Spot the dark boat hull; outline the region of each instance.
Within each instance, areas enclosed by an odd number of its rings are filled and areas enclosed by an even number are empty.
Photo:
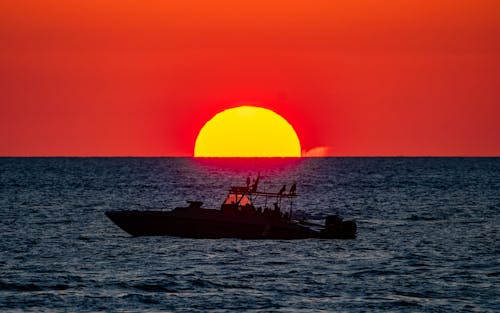
[[[173,236],[193,238],[231,238],[254,239],[290,239],[319,238],[324,237],[320,231],[316,231],[292,221],[261,216],[244,216],[223,214],[220,210],[200,209],[195,212],[188,210],[184,212],[166,211],[107,211],[106,215],[117,225],[126,232],[134,236]]]

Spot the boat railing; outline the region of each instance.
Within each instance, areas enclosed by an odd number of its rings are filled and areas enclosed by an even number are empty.
[[[256,196],[262,196],[280,198],[294,198],[298,196],[299,195],[294,192],[290,193],[282,193],[259,191],[255,191],[248,187],[242,186],[234,186],[230,188],[229,193],[232,194],[239,194],[251,196],[253,195]]]

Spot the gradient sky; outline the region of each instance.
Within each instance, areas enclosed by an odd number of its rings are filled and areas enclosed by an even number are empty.
[[[296,129],[304,149],[324,148],[330,155],[461,155],[500,155],[500,1],[491,1],[269,1],[56,1],[0,1],[0,155],[133,155],[142,156],[165,155],[192,155],[196,135],[205,122],[219,111],[243,103],[256,104],[273,110],[287,119]]]

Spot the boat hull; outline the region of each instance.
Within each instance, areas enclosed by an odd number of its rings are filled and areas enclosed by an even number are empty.
[[[319,238],[323,237],[321,233],[291,221],[260,216],[227,215],[218,210],[206,209],[200,209],[195,212],[185,210],[185,212],[165,211],[107,211],[106,214],[115,224],[128,233],[134,236],[174,236],[192,238],[231,238],[254,239],[290,239]]]

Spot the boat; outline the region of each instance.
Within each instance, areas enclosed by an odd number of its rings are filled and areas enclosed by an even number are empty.
[[[192,238],[213,238],[270,239],[299,239],[312,238],[335,239],[356,239],[357,229],[356,221],[345,221],[336,215],[326,216],[324,225],[293,218],[293,200],[298,196],[295,183],[287,193],[285,185],[279,192],[257,191],[260,176],[257,176],[252,186],[248,177],[246,186],[236,186],[230,187],[228,194],[220,208],[216,209],[203,207],[203,201],[187,201],[188,205],[184,207],[177,207],[172,210],[111,210],[105,212],[106,216],[119,227],[126,232],[133,236],[172,236]],[[288,203],[290,208],[283,213],[280,207],[283,203]],[[264,201],[264,209],[255,205],[259,200]]]

